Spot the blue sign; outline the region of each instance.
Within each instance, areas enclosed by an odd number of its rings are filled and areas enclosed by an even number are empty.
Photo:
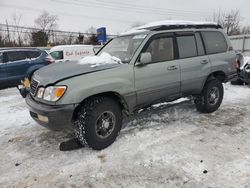
[[[98,42],[102,44],[103,44],[107,41],[106,32],[106,28],[104,27],[99,28],[97,30],[97,34]]]

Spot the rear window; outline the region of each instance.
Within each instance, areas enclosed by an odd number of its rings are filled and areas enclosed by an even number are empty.
[[[208,54],[221,53],[226,52],[228,47],[227,44],[226,40],[224,36],[221,32],[213,31],[205,31],[207,32],[202,32],[202,35],[204,40],[207,53]]]
[[[24,51],[13,51],[11,52],[7,52],[7,55],[8,61],[16,61],[25,60],[26,59],[26,55]]]
[[[55,60],[59,60],[63,59],[63,51],[53,51],[55,52],[51,52],[50,54]]]
[[[177,37],[177,40],[179,52],[179,57],[182,58],[187,58],[197,56],[197,50],[196,46],[195,37],[192,35],[188,36],[181,36]]]
[[[3,53],[0,53],[0,63],[3,63]]]
[[[38,51],[27,51],[26,53],[28,58],[35,58],[39,57],[41,53]]]

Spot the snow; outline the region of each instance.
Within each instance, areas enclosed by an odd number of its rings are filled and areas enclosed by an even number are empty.
[[[149,23],[146,24],[138,27],[132,28],[132,29],[121,34],[122,35],[126,35],[133,34],[141,32],[145,32],[149,30],[147,29],[154,27],[161,26],[166,25],[164,26],[179,25],[218,25],[218,24],[214,22],[202,21],[196,21],[178,20],[163,20],[161,21],[157,21]]]
[[[158,26],[165,25],[169,26],[174,25],[216,25],[218,24],[214,22],[200,21],[195,21],[179,20],[164,20],[162,21],[157,21],[146,24],[142,26],[137,27],[137,29],[144,29]]]
[[[88,56],[81,59],[78,64],[90,64],[92,68],[100,66],[106,64],[121,64],[121,60],[120,59],[105,52],[104,52],[99,56]]]
[[[194,188],[207,187],[250,187],[250,115],[250,103],[249,99],[250,91],[249,86],[233,86],[226,83],[223,103],[219,110],[211,114],[202,114],[197,112],[192,102],[186,98],[170,103],[161,103],[143,110],[135,117],[131,117],[124,122],[124,128],[114,143],[109,147],[101,151],[94,151],[89,148],[84,148],[69,152],[62,152],[58,150],[59,143],[71,137],[73,133],[52,132],[36,124],[30,117],[24,101],[15,88],[0,91],[0,175],[0,187],[119,187],[190,187]]]

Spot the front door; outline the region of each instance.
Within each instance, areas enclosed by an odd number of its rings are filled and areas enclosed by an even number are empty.
[[[171,33],[167,35],[157,35],[152,37],[145,46],[142,51],[142,53],[146,52],[150,53],[152,58],[150,63],[145,64],[141,65],[137,63],[134,70],[135,74],[135,87],[137,91],[137,105],[141,106],[149,104],[160,99],[166,98],[170,100],[175,98],[180,95],[180,65],[176,62],[175,57],[174,48],[175,50],[174,39]]]
[[[27,58],[26,55],[25,51],[11,51],[7,53],[6,71],[10,85],[16,85],[21,83],[21,79],[22,81],[26,75],[26,74],[29,64],[30,59]]]

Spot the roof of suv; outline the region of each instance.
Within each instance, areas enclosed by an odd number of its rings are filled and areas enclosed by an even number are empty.
[[[20,48],[16,47],[9,47],[5,48],[0,48],[0,52],[13,51],[28,51],[26,50],[33,51],[41,51],[41,49],[37,48],[28,48],[30,47],[25,48],[25,47],[22,48],[18,47]]]
[[[152,22],[145,25],[134,28],[133,28],[130,30],[121,34],[122,35],[127,35],[139,33],[147,33],[151,31],[171,30],[186,29],[203,29],[207,28],[214,29],[221,29],[222,27],[218,24],[214,22],[210,22],[192,21],[172,20],[164,20],[166,21],[162,21]]]

